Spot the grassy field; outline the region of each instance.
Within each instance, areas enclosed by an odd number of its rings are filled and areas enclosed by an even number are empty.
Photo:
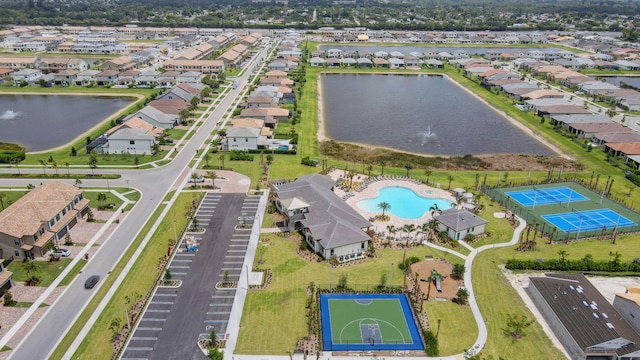
[[[148,290],[158,274],[157,267],[158,259],[166,252],[168,240],[173,237],[173,223],[174,219],[178,229],[183,229],[186,225],[188,220],[184,215],[194,199],[200,195],[197,193],[186,193],[179,196],[177,201],[157,230],[132,268],[126,281],[117,290],[113,297],[92,328],[72,358],[86,358],[109,359],[113,352],[110,341],[112,334],[108,328],[110,323],[115,317],[124,318],[123,306],[126,302],[126,298],[138,294],[142,295]],[[127,250],[120,262],[116,265],[111,273],[104,281],[97,294],[87,306],[52,355],[51,359],[61,359],[71,343],[77,337],[79,332],[122,270],[163,209],[162,205],[156,211]]]
[[[389,284],[392,276],[394,285],[402,285],[402,273],[394,264],[402,262],[403,251],[385,249],[379,250],[377,258],[372,258],[361,264],[331,270],[326,262],[306,262],[295,253],[296,244],[291,240],[272,235],[264,235],[258,246],[265,249],[257,252],[264,254],[256,256],[256,263],[262,256],[263,264],[255,263],[254,267],[271,268],[274,274],[271,286],[265,290],[251,290],[248,295],[244,309],[236,352],[240,354],[276,354],[281,355],[294,348],[297,339],[306,336],[307,324],[304,310],[307,297],[305,291],[306,286],[312,281],[322,287],[328,287],[330,282],[334,287],[342,274],[346,275],[350,286],[368,287],[373,288],[379,283],[381,276],[386,276]],[[424,247],[407,250],[407,256],[416,256],[420,258],[429,255],[435,257],[444,257],[443,252]],[[462,259],[447,255],[447,260],[462,264]]]

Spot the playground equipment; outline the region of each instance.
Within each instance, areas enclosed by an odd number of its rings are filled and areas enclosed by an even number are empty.
[[[430,278],[433,281],[435,281],[437,291],[440,292],[442,292],[442,280],[444,280],[444,276],[440,275],[434,268],[431,273]]]

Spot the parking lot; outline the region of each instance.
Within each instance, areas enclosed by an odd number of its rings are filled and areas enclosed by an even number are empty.
[[[162,286],[157,288],[122,354],[121,359],[207,359],[197,347],[198,337],[209,333],[211,329],[215,329],[219,336],[224,336],[236,291],[235,287],[231,288],[215,288],[223,280],[233,283],[239,279],[247,249],[251,232],[250,228],[242,228],[244,224],[251,224],[258,207],[259,197],[236,194],[207,193],[195,215],[199,225],[205,231],[200,233],[189,233],[183,238],[175,255],[168,266],[172,279],[182,281],[178,287]],[[192,241],[185,241],[186,236],[190,236]]]

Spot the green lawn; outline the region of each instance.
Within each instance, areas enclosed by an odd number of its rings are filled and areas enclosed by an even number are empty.
[[[475,341],[478,333],[476,324],[469,306],[458,305],[449,301],[444,302],[440,301],[433,301],[425,303],[423,308],[429,319],[431,331],[436,334],[438,327],[438,320],[440,320],[440,330],[438,338],[439,349],[441,355],[448,355],[459,354],[472,346]]]
[[[13,280],[19,282],[24,282],[34,275],[41,279],[41,280],[38,286],[45,287],[49,286],[70,263],[73,260],[69,258],[62,258],[58,261],[51,262],[47,261],[31,261],[37,265],[37,271],[31,274],[27,274],[27,267],[29,262],[12,261],[7,268],[9,271],[13,272]]]
[[[257,255],[255,267],[271,268],[274,274],[273,281],[267,290],[251,290],[246,299],[236,353],[241,354],[283,354],[295,347],[296,340],[307,335],[305,305],[307,297],[304,289],[312,281],[321,287],[328,287],[330,282],[335,287],[340,276],[346,273],[348,280],[348,286],[356,286],[360,288],[373,288],[378,284],[382,275],[386,276],[389,284],[391,271],[393,284],[397,286],[402,284],[402,272],[394,265],[402,261],[403,251],[384,249],[378,251],[378,257],[370,259],[361,264],[331,270],[326,262],[310,263],[303,260],[295,253],[295,242],[273,235],[264,235],[258,246],[267,250],[257,250],[264,255]],[[408,249],[406,256],[416,256],[421,258],[425,256],[444,257],[443,252],[424,247]],[[447,260],[462,264],[462,259],[447,254]],[[265,260],[262,264],[258,263],[261,257]]]
[[[101,206],[106,206],[109,204],[115,204],[114,208],[106,209],[104,210],[110,211],[114,211],[118,209],[122,205],[123,201],[118,197],[110,192],[106,191],[106,189],[103,189],[104,191],[97,192],[93,191],[84,191],[83,197],[90,200],[90,204],[92,208],[97,208]],[[100,202],[98,199],[99,194],[104,194],[106,197],[106,199]]]
[[[6,191],[0,190],[0,212],[23,196],[28,192],[25,191]]]

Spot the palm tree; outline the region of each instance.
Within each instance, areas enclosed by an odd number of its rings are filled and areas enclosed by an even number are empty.
[[[439,221],[436,219],[434,218],[429,221],[429,226],[431,237],[430,235],[431,240],[435,240],[437,237],[437,230],[439,225]]]
[[[207,152],[206,152],[203,157],[203,159],[205,162],[206,169],[207,168],[209,168],[209,160],[211,159],[211,155]]]
[[[92,154],[89,159],[88,164],[92,171],[92,176],[95,176],[94,169],[97,168],[97,158],[95,154]]]
[[[432,170],[428,169],[427,168],[424,172],[426,179],[426,183],[428,186],[429,182],[429,179],[432,174]]]
[[[27,281],[37,284],[40,280],[37,275],[39,273],[40,269],[37,262],[33,261],[29,261],[26,265],[25,268],[27,275],[31,276],[29,280]]]
[[[107,198],[106,194],[101,192],[97,194],[97,200],[101,205],[102,206],[104,202]]]
[[[366,168],[367,170],[369,178],[371,175],[372,169],[373,171],[373,167],[370,163],[369,166],[368,164]]]
[[[451,186],[451,181],[452,183],[453,177],[450,175],[449,174],[447,178],[448,180],[448,190],[450,190]]]
[[[388,202],[384,201],[377,204],[378,209],[382,210],[382,217],[384,220],[385,216],[385,211],[386,211],[390,210],[391,206]]]
[[[431,214],[432,218],[438,215],[442,212],[441,210],[435,202],[433,205],[429,207],[429,210]]]
[[[384,175],[384,168],[386,164],[384,160],[382,160],[380,161],[381,171],[381,175]]]
[[[46,164],[44,160],[40,159],[39,161],[41,165],[43,168],[43,175],[46,175]]]
[[[403,231],[407,232],[406,245],[408,248],[411,233],[413,233],[416,229],[416,228],[415,224],[405,224],[403,227]]]
[[[394,225],[387,225],[387,230],[389,234],[389,237],[391,237],[391,235],[396,233],[396,229]]]
[[[218,177],[215,171],[207,171],[206,174],[206,176],[212,180],[212,188],[216,189],[215,188],[215,184],[214,183],[215,181]]]
[[[561,262],[565,262],[568,254],[566,250],[559,250],[558,253]]]
[[[422,240],[424,241],[425,239],[425,235],[430,233],[430,223],[429,222],[422,224],[419,228],[421,233],[423,236]]]
[[[68,172],[68,176],[70,176],[70,168],[69,170],[70,165],[69,162],[65,162],[64,165],[66,168]]]
[[[55,162],[52,162],[52,165],[55,170],[56,176],[58,176],[58,166],[57,162],[53,161]]]
[[[219,162],[220,160],[221,165],[220,169],[224,169],[224,165],[225,159],[226,158],[225,154],[221,154],[218,156]]]
[[[406,171],[406,176],[409,177],[409,172],[414,168],[412,164],[408,163],[404,165],[404,169],[405,168],[407,172]]]

